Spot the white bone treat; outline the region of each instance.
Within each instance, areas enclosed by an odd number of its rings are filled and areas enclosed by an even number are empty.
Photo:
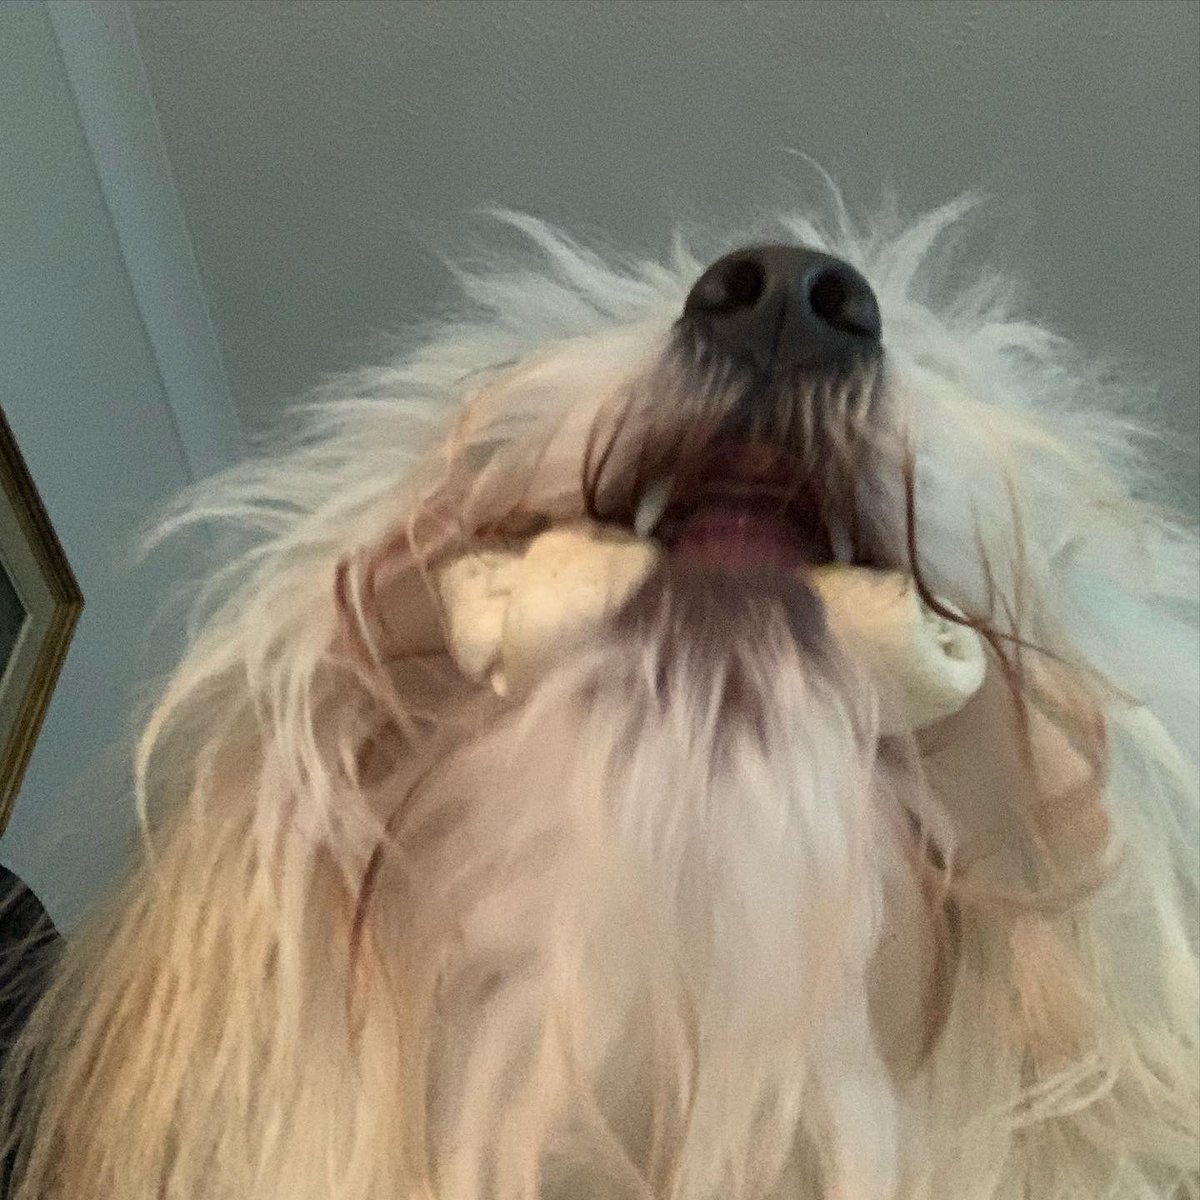
[[[448,648],[460,669],[470,678],[489,681],[499,694],[528,685],[566,650],[583,639],[614,613],[648,576],[661,556],[660,547],[616,527],[580,523],[556,527],[532,539],[523,549],[483,552],[454,561],[440,572],[437,583],[447,612]]]
[[[922,602],[911,578],[903,573],[833,565],[814,570],[813,583],[824,602],[830,629],[853,659],[868,673],[878,693],[880,733],[895,734],[920,729],[959,711],[983,684],[987,661],[981,638],[974,630],[941,617]]]
[[[461,671],[471,679],[488,681],[499,694],[528,686],[570,647],[580,642],[618,609],[651,572],[663,553],[656,544],[615,527],[580,523],[554,528],[514,548],[482,551],[451,562],[438,573],[438,586],[446,611],[448,649]],[[932,613],[920,600],[910,578],[900,573],[831,565],[813,571],[813,582],[824,603],[832,632],[873,681],[879,696],[881,733],[894,734],[919,729],[958,711],[982,684],[987,660],[978,634]]]
[[[447,646],[459,669],[470,679],[483,680],[499,667],[505,617],[509,604],[514,580],[521,567],[524,547],[514,549],[482,550],[452,561],[437,573],[437,586],[444,606],[447,628]]]
[[[506,681],[515,686],[526,686],[562,652],[586,637],[604,618],[614,614],[650,574],[663,553],[657,543],[637,538],[613,526],[590,525],[558,527],[534,539],[520,564],[504,623],[503,660]]]

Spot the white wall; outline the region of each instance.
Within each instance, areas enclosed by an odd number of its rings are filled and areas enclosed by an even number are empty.
[[[114,875],[135,829],[127,779],[133,708],[146,683],[168,667],[179,646],[179,614],[158,616],[188,569],[186,547],[134,566],[130,552],[142,524],[198,471],[220,465],[234,445],[219,400],[195,409],[196,359],[186,348],[194,340],[212,367],[204,326],[188,328],[185,311],[164,295],[189,295],[189,280],[171,280],[171,240],[152,211],[120,213],[121,200],[136,202],[138,130],[103,145],[104,120],[123,104],[136,114],[139,83],[136,70],[101,68],[99,73],[119,94],[107,99],[88,83],[89,58],[120,51],[119,6],[64,7],[58,36],[46,5],[0,4],[0,399],[84,593],[84,611],[8,829],[0,842],[0,859],[31,883],[58,922],[68,925]],[[131,218],[139,221],[139,259],[130,262]],[[81,43],[70,45],[78,18],[94,22]],[[160,321],[167,304],[181,324]]]
[[[893,187],[905,212],[941,203],[968,189],[989,196],[982,251],[1023,282],[1033,311],[1090,350],[1144,366],[1164,422],[1193,457],[1163,456],[1183,503],[1200,513],[1194,452],[1200,432],[1200,139],[1200,5],[1194,0],[1055,0],[1051,3],[944,0],[670,0],[456,0],[452,3],[138,0],[133,7],[143,53],[234,386],[248,425],[278,422],[282,399],[378,350],[371,336],[426,317],[455,298],[437,251],[492,244],[498,232],[477,216],[483,207],[506,206],[530,211],[631,252],[663,253],[675,222],[692,217],[733,239],[758,213],[823,199],[821,180],[789,147],[814,155],[858,206],[872,207]]]

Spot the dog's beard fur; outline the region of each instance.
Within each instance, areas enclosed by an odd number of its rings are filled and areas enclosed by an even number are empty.
[[[619,278],[573,246],[531,227],[556,264],[560,282],[484,277],[469,285],[490,312],[316,417],[309,439],[279,461],[246,467],[189,510],[263,531],[150,721],[138,759],[149,862],[73,946],[8,1068],[31,1095],[12,1127],[21,1137],[22,1200],[96,1197],[504,1200],[574,1197],[1040,1200],[1196,1197],[1196,824],[1194,656],[1194,541],[1133,500],[1110,461],[1125,428],[1093,416],[1095,378],[1069,374],[1060,348],[980,292],[939,323],[908,294],[916,261],[954,214],[948,209],[894,239],[833,244],[871,276],[892,329],[887,360],[835,383],[803,382],[754,409],[746,381],[713,370],[664,333],[698,264]],[[730,418],[786,453],[796,493],[858,561],[909,570],[927,596],[956,604],[991,644],[993,674],[974,707],[923,739],[878,737],[872,695],[845,648],[833,644],[803,577],[711,571],[669,560],[605,633],[515,701],[469,687],[448,664],[424,571],[442,557],[586,513],[628,525],[643,488],[665,473],[702,475]],[[397,490],[395,457],[427,415],[461,396],[477,380],[462,418]],[[1080,768],[1051,798],[1034,750],[1050,737]]]
[[[813,1085],[836,1030],[866,1038],[851,1054],[858,1076],[883,1083],[884,1070],[870,1044],[862,970],[877,933],[876,803],[868,714],[851,712],[843,695],[849,675],[815,627],[818,605],[791,580],[763,579],[746,592],[718,575],[666,573],[650,583],[610,638],[548,680],[521,712],[451,754],[410,798],[395,837],[423,860],[410,905],[445,927],[428,934],[442,949],[430,1073],[433,1156],[446,1195],[521,1194],[544,1166],[550,1195],[636,1195],[642,1192],[765,1194],[782,1169],[801,1122],[845,1123],[839,1071]],[[398,867],[376,887],[399,903]],[[839,1128],[847,1146],[866,1130]],[[861,1114],[887,1127],[890,1112]],[[875,1169],[856,1149],[854,1169]],[[876,1105],[886,1105],[887,1087],[876,1087]]]

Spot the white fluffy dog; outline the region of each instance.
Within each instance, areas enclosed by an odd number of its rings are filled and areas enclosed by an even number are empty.
[[[789,217],[765,240],[706,264],[678,244],[669,265],[611,264],[532,220],[511,218],[535,243],[538,267],[462,271],[467,306],[389,367],[365,372],[322,398],[297,444],[195,493],[167,525],[220,519],[249,538],[212,582],[189,652],[150,719],[137,755],[145,863],[73,943],[9,1065],[27,1098],[12,1122],[24,1200],[1069,1200],[1198,1197],[1197,553],[1194,533],[1141,499],[1128,393],[1041,328],[1014,315],[1007,288],[987,276],[936,309],[923,280],[964,209],[956,204],[912,224],[857,230],[839,207],[826,227]]]

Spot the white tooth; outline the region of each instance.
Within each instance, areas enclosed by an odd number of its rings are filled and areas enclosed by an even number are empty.
[[[634,520],[634,532],[640,538],[645,538],[650,536],[659,523],[668,505],[674,485],[673,476],[667,476],[657,480],[648,487],[639,502]]]

